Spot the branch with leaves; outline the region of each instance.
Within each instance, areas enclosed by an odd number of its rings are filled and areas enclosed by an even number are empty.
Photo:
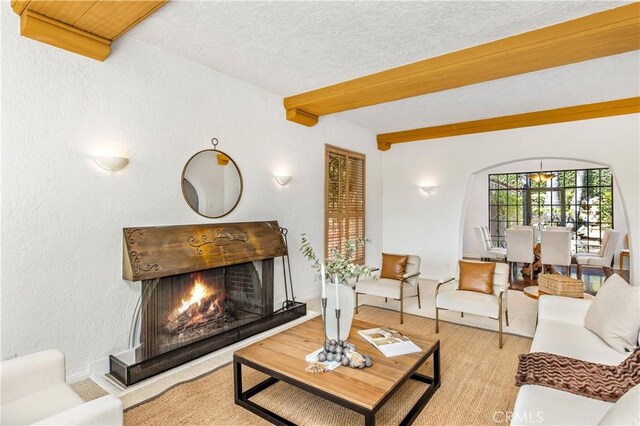
[[[337,274],[340,282],[346,282],[350,279],[362,276],[368,276],[372,273],[372,268],[368,266],[355,263],[351,260],[359,247],[364,245],[371,240],[368,239],[353,239],[345,242],[343,252],[335,248],[332,249],[329,258],[325,260],[325,273],[330,280]],[[301,245],[300,250],[303,255],[311,264],[312,268],[316,270],[319,276],[322,262],[315,253],[305,234],[301,234]]]

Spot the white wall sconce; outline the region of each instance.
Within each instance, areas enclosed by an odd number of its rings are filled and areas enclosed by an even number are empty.
[[[427,196],[431,196],[435,192],[436,186],[430,185],[426,185],[424,186],[420,186],[421,191]]]
[[[275,179],[277,183],[284,187],[285,186],[291,181],[292,177],[293,176],[274,176]]]
[[[94,161],[102,168],[106,170],[115,172],[122,169],[129,164],[129,158],[118,156],[94,156]]]

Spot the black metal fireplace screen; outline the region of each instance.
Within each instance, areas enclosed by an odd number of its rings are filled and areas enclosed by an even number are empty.
[[[134,357],[112,355],[110,359],[111,375],[123,384],[128,386],[218,349],[297,318],[306,314],[306,305],[298,303],[276,312],[273,311],[273,258],[257,262],[250,262],[218,268],[143,281],[140,316],[140,344],[135,350]]]

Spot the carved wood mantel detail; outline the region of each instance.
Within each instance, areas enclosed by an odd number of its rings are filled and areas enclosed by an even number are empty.
[[[130,281],[136,281],[157,278],[241,263],[279,257],[287,254],[287,249],[277,221],[253,222],[218,224],[184,225],[159,227],[123,228],[123,278]]]

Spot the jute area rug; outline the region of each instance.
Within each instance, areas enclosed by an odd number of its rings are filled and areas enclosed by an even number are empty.
[[[442,384],[414,423],[420,425],[472,425],[505,423],[505,414],[513,409],[517,392],[514,378],[517,367],[517,355],[529,351],[531,339],[512,335],[504,335],[504,349],[497,349],[497,333],[450,323],[441,322],[440,332]],[[266,421],[233,403],[233,372],[229,364],[194,380],[176,385],[154,399],[128,409],[124,417],[126,425],[269,425]],[[289,385],[279,382],[251,399],[299,425],[350,425],[363,423],[363,416]],[[424,317],[405,315],[405,324],[400,327],[397,312],[366,306],[361,308],[357,318],[379,324],[387,324],[405,333],[435,337],[435,321]],[[376,415],[376,425],[397,425],[417,399],[424,385],[410,380],[383,407]],[[246,369],[243,378],[245,389],[266,378],[262,373]],[[430,374],[433,368],[430,364],[423,367],[425,373]]]

